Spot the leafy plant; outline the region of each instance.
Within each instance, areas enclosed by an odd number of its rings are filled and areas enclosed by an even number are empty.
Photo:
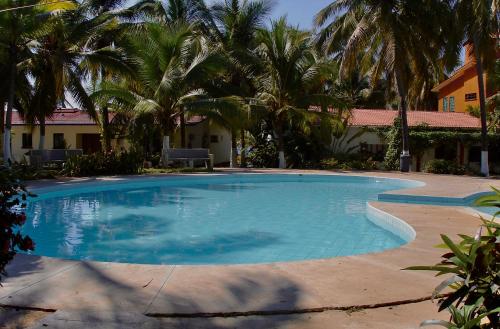
[[[401,133],[401,121],[399,117],[394,120],[394,124],[389,130],[386,135],[387,148],[386,153],[384,160],[384,167],[388,170],[395,170],[399,169],[400,163],[400,156],[402,148]]]
[[[68,159],[64,166],[62,173],[69,176],[88,176],[111,175],[118,175],[139,174],[142,168],[143,158],[139,153],[134,151],[126,152],[128,151],[118,152],[111,151],[113,152],[101,153],[94,153],[94,154],[78,156]]]
[[[355,153],[353,154],[336,154],[332,157],[321,160],[320,165],[320,169],[329,169],[352,170],[372,170],[377,169],[377,162],[370,157],[359,153]]]
[[[442,296],[439,303],[439,311],[449,310],[451,317],[449,322],[436,320],[424,321],[421,325],[439,325],[449,328],[471,329],[488,328],[499,328],[500,320],[500,225],[494,221],[495,217],[490,221],[482,219],[483,223],[474,236],[460,235],[461,239],[457,244],[445,235],[441,235],[445,245],[441,246],[451,251],[442,255],[442,261],[434,266],[415,266],[407,268],[407,270],[416,270],[435,271],[437,276],[449,275],[449,277],[436,287],[433,293],[433,298],[437,297],[444,289],[449,288],[453,289],[453,293]],[[500,190],[494,189],[495,194],[479,198],[476,202],[476,206],[491,206],[500,207]]]
[[[427,162],[424,167],[424,172],[438,174],[444,174],[463,175],[466,173],[466,169],[464,166],[460,165],[454,161],[445,160],[439,159],[434,159]]]
[[[22,226],[26,220],[26,216],[22,210],[25,208],[27,199],[30,195],[21,184],[12,170],[5,168],[0,168],[0,239],[1,243],[0,248],[0,283],[3,275],[6,276],[5,267],[13,259],[18,250],[26,251],[33,250],[35,246],[30,237],[24,235],[20,232]]]
[[[275,167],[277,163],[277,159],[278,153],[277,148],[273,140],[268,140],[259,136],[260,137],[256,138],[248,153],[247,158],[248,162],[252,167],[263,168],[268,168]]]

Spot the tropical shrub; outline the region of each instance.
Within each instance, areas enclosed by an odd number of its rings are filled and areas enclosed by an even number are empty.
[[[111,151],[113,152],[101,153],[97,153],[73,157],[67,160],[64,166],[62,173],[69,176],[89,176],[112,175],[122,175],[137,174],[141,172],[143,161],[143,157],[137,152],[133,151],[127,152],[128,151],[117,152]]]
[[[352,154],[336,154],[331,157],[324,159],[320,161],[320,168],[328,170],[336,169],[345,170],[374,170],[378,168],[378,163],[369,156],[359,153]]]
[[[398,170],[400,166],[400,157],[402,149],[401,132],[401,121],[398,116],[394,121],[393,125],[386,134],[385,137],[387,143],[387,147],[385,156],[384,161],[384,166],[386,170]]]
[[[431,320],[425,321],[421,325],[438,325],[454,329],[491,329],[500,327],[500,225],[493,219],[489,221],[482,218],[483,223],[474,236],[460,235],[461,239],[458,243],[454,243],[448,236],[441,235],[444,245],[440,246],[450,250],[442,256],[442,261],[434,266],[414,266],[406,269],[412,270],[436,271],[438,276],[449,275],[433,292],[433,299],[445,289],[450,288],[454,291],[450,294],[440,295],[439,311],[448,310],[451,315],[450,321]],[[476,201],[476,205],[481,206],[500,207],[500,190],[494,189],[495,194],[480,198]],[[500,215],[500,211],[494,215]]]
[[[27,251],[34,250],[34,243],[29,236],[23,235],[20,231],[22,226],[26,220],[26,215],[22,210],[25,208],[27,199],[30,195],[20,183],[15,174],[12,170],[5,168],[0,168],[0,229],[0,282],[6,274],[5,269],[6,265],[13,259],[18,250]]]
[[[443,174],[464,175],[466,172],[466,168],[463,166],[458,164],[454,161],[445,160],[439,159],[434,159],[427,162],[424,167],[424,172],[436,174]]]
[[[254,143],[251,146],[247,154],[247,162],[251,167],[262,168],[269,168],[276,167],[277,163],[278,151],[274,141],[263,138],[256,138]]]

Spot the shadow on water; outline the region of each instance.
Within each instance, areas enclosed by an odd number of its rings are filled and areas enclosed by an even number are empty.
[[[119,236],[114,240],[103,241],[96,243],[94,248],[87,253],[91,258],[97,260],[118,261],[142,263],[169,264],[204,264],[216,262],[222,257],[238,252],[255,250],[271,245],[280,243],[281,239],[278,235],[265,232],[250,231],[239,233],[216,234],[210,237],[174,239],[168,234],[147,241],[143,237],[119,239]],[[116,248],[120,250],[122,256],[113,253]]]

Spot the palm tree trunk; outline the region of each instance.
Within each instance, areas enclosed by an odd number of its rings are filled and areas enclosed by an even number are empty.
[[[481,132],[481,174],[484,176],[489,176],[488,151],[488,145],[487,122],[486,115],[487,115],[484,84],[482,62],[479,52],[478,37],[475,33],[473,39],[473,44],[476,61],[476,69],[478,80],[479,97],[480,105]]]
[[[409,149],[409,131],[407,117],[407,107],[406,90],[402,81],[400,72],[396,72],[396,80],[398,92],[400,99],[400,113],[402,129],[402,153],[400,159],[400,172],[410,172],[410,161],[411,159]]]
[[[166,119],[164,116],[160,118],[161,129],[162,135],[162,145],[161,164],[163,167],[167,167],[168,163],[167,155],[167,151],[170,147],[173,141],[171,138],[170,134],[172,130],[171,127],[170,121],[168,117]]]
[[[5,126],[5,103],[2,102],[0,105],[0,145],[3,145],[3,141]],[[3,154],[3,149],[2,152]]]
[[[240,133],[241,152],[240,159],[240,167],[242,168],[246,167],[246,150],[245,152],[246,147],[245,130],[241,128]]]
[[[111,139],[110,132],[109,115],[109,111],[107,106],[102,107],[102,114],[101,112],[102,118],[102,133],[103,137],[102,141],[103,151],[107,152],[111,151]]]
[[[231,147],[230,164],[230,168],[236,168],[237,166],[237,146],[236,133],[233,129],[231,132]]]
[[[284,143],[283,128],[280,124],[277,130],[278,137],[278,141],[279,161],[279,168],[281,169],[285,169],[286,167],[286,162],[284,148]]]
[[[40,150],[44,150],[45,148],[45,143],[46,129],[45,118],[41,118],[40,121],[39,126],[40,130],[39,149]]]
[[[3,153],[4,161],[5,165],[10,166],[12,161],[11,156],[11,138],[12,118],[12,114],[15,92],[16,82],[17,66],[16,68],[17,57],[16,52],[14,47],[11,47],[10,56],[11,63],[10,66],[10,74],[9,79],[10,81],[9,86],[7,106],[4,135],[3,142]]]
[[[186,148],[186,137],[185,126],[186,126],[185,119],[185,115],[183,107],[180,112],[180,126],[181,148]]]

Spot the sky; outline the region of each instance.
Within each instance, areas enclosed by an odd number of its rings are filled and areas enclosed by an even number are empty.
[[[334,0],[274,0],[275,4],[275,7],[272,14],[273,19],[286,15],[290,24],[295,26],[296,25],[303,29],[311,29],[313,25],[313,18],[316,13]],[[127,4],[132,4],[136,2],[135,0],[129,0]],[[217,0],[205,0],[209,4],[214,2]]]

